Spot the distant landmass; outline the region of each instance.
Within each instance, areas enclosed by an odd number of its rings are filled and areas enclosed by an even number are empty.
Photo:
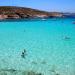
[[[48,18],[61,17],[69,17],[73,16],[74,18],[75,14],[73,13],[69,14],[71,13],[67,13],[53,12],[48,12],[35,9],[27,8],[23,7],[9,6],[0,6],[0,17],[1,21],[3,19],[23,19],[24,18],[29,19],[42,18]]]

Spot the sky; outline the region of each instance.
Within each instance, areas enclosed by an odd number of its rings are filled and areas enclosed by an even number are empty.
[[[16,6],[27,7],[36,9],[43,10],[51,12],[75,12],[75,0],[0,0],[0,6]]]

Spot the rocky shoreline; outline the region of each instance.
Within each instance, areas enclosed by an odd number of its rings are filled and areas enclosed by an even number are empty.
[[[0,20],[7,19],[28,19],[33,18],[31,19],[40,18],[48,18],[59,17],[63,17],[63,14],[56,12],[50,12],[42,11],[34,9],[21,7],[17,7],[7,6],[0,6]]]
[[[57,18],[70,17],[75,17],[75,13],[67,13],[53,12],[48,12],[34,9],[22,7],[8,6],[0,6],[0,20],[9,19],[32,19],[43,18],[41,19],[48,18]]]

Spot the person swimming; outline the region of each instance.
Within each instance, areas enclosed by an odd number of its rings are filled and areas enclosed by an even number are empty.
[[[21,54],[21,57],[24,58],[26,57],[26,50],[24,49]]]
[[[65,36],[64,39],[67,40],[72,39],[68,36]]]

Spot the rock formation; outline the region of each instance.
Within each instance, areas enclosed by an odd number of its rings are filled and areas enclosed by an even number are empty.
[[[12,6],[14,7],[10,6],[0,6],[0,19],[19,19],[28,18],[26,19],[33,18],[46,18],[57,17],[61,17],[64,16],[60,13],[56,12],[50,12],[42,11],[34,9],[21,7],[16,7]]]

